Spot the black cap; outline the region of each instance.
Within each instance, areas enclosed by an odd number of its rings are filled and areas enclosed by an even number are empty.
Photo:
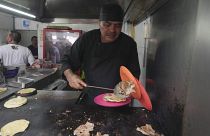
[[[122,22],[123,20],[124,13],[123,10],[119,5],[115,4],[105,4],[107,5],[103,5],[100,11],[100,15],[99,20],[102,21],[117,21]]]

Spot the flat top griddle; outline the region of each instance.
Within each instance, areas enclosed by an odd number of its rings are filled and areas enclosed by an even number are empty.
[[[28,97],[28,103],[21,107],[14,109],[7,109],[3,107],[4,101],[0,103],[0,127],[11,121],[19,119],[25,119],[30,121],[30,125],[28,129],[23,133],[17,135],[24,136],[68,136],[72,136],[74,131],[78,126],[87,122],[88,121],[95,124],[94,130],[91,134],[95,135],[97,131],[98,132],[109,134],[111,136],[143,136],[143,134],[136,131],[136,127],[144,125],[147,123],[152,124],[153,128],[158,131],[161,131],[161,127],[157,124],[155,119],[153,115],[147,111],[140,108],[123,107],[115,108],[107,108],[98,106],[84,105],[79,105],[75,104],[81,92],[75,91],[48,91],[38,90],[38,94],[33,96]]]

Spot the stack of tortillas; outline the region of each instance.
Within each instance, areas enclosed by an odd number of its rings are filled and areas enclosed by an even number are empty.
[[[15,98],[13,98],[9,100],[4,103],[4,107],[9,108],[14,108],[19,107],[27,103],[27,98],[19,96]]]
[[[0,87],[0,93],[2,93],[6,91],[8,89],[5,87]]]
[[[90,136],[90,131],[93,131],[94,125],[94,124],[87,121],[86,124],[83,124],[77,127],[74,131],[74,135],[79,136]]]
[[[12,136],[20,132],[24,132],[29,125],[29,121],[28,121],[24,119],[19,119],[21,120],[16,120],[8,123],[1,128],[1,136]]]
[[[22,96],[30,96],[37,93],[36,89],[34,88],[26,88],[19,90],[17,93],[17,95]]]

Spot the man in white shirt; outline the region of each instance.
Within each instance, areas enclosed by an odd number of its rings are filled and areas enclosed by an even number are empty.
[[[7,38],[7,42],[8,44],[0,46],[0,58],[3,62],[3,65],[6,66],[20,66],[30,64],[31,66],[34,62],[34,58],[31,52],[27,47],[23,47],[23,46],[17,44],[21,41],[21,34],[19,32],[15,31],[11,31],[8,35]]]

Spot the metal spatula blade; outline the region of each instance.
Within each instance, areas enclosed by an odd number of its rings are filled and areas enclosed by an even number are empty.
[[[92,88],[100,89],[107,90],[114,91],[114,89],[108,88],[97,86],[88,85],[85,87]]]
[[[113,91],[113,92],[117,97],[122,98],[127,98],[130,96],[127,96],[120,94],[118,90],[117,91],[116,86],[114,89],[110,88],[108,88],[97,86],[87,85],[86,87],[99,89],[106,90]]]

